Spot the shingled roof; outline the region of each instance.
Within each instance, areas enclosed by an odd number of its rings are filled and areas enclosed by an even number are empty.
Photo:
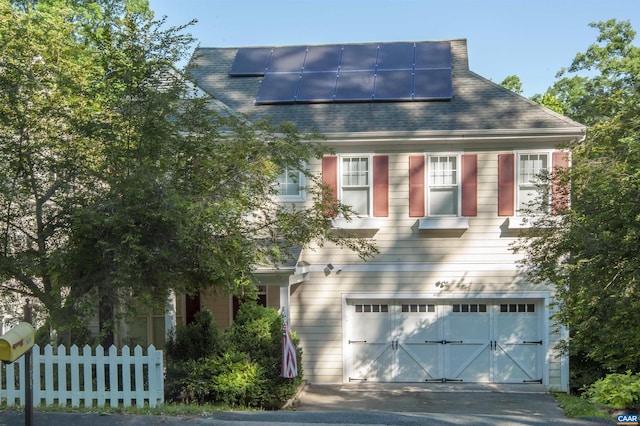
[[[231,77],[229,73],[238,48],[197,48],[190,62],[190,72],[197,85],[220,103],[232,110],[256,118],[269,117],[275,122],[290,121],[303,131],[316,130],[325,134],[363,133],[368,132],[387,133],[432,131],[436,132],[459,131],[486,131],[497,130],[530,132],[534,130],[558,130],[576,134],[584,132],[584,126],[537,104],[482,77],[469,69],[466,39],[451,40],[453,96],[451,100],[431,101],[291,104],[259,105],[255,102],[263,77]]]

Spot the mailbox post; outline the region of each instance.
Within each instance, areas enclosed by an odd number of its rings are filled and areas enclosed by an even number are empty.
[[[33,426],[33,395],[31,371],[32,369],[32,351],[30,347],[25,354],[25,426]],[[29,299],[27,299],[24,310],[24,319],[26,323],[30,325],[33,331],[32,320],[32,307]],[[35,342],[35,331],[34,329],[33,337],[31,347]]]
[[[24,385],[25,393],[25,400],[23,401],[25,406],[25,426],[32,426],[33,422],[33,400],[31,374],[31,350],[35,341],[35,330],[31,324],[32,318],[32,313],[30,301],[28,299],[24,309],[24,321],[17,325],[0,337],[0,361],[12,363],[23,355],[25,356],[25,381]]]

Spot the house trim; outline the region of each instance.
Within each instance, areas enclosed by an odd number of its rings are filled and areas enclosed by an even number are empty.
[[[586,127],[568,129],[564,128],[536,129],[516,129],[464,130],[444,130],[409,132],[371,132],[337,133],[324,133],[323,145],[338,145],[342,146],[350,144],[386,144],[390,143],[397,144],[436,143],[446,144],[475,143],[489,143],[494,144],[498,142],[509,143],[543,142],[557,144],[571,142],[581,142],[586,136]]]

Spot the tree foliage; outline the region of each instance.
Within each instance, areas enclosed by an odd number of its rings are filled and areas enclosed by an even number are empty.
[[[503,81],[499,85],[503,87],[518,94],[522,94],[523,91],[521,79],[516,75],[509,75],[503,79]]]
[[[569,326],[571,333],[569,348],[572,354],[582,356],[596,363],[607,371],[640,370],[640,310],[636,309],[640,301],[640,259],[637,254],[640,244],[640,48],[633,45],[635,34],[629,22],[611,21],[591,24],[600,31],[596,42],[585,52],[577,55],[568,70],[563,70],[549,93],[562,102],[569,116],[589,126],[586,140],[572,146],[572,170],[556,174],[571,186],[571,208],[560,218],[541,217],[536,222],[536,226],[518,249],[526,253],[524,262],[532,278],[539,282],[551,282],[557,284],[559,309],[556,319]]]
[[[0,183],[1,240],[0,279],[3,291],[36,298],[45,307],[53,327],[62,332],[84,327],[99,307],[100,328],[108,334],[113,330],[117,305],[126,314],[164,302],[169,289],[190,294],[214,285],[239,296],[255,294],[251,273],[257,265],[283,262],[292,247],[302,247],[312,241],[331,242],[355,250],[364,258],[377,251],[369,241],[332,234],[322,187],[314,176],[308,176],[310,201],[302,208],[278,204],[273,183],[283,170],[304,169],[305,162],[324,153],[316,135],[301,134],[289,124],[278,125],[218,112],[209,98],[201,95],[172,67],[189,52],[192,40],[183,27],[164,28],[164,21],[154,20],[146,1],[120,0],[81,2],[54,0],[8,2],[0,0],[0,125],[0,167],[7,175]],[[349,218],[351,209],[338,203],[337,210]]]

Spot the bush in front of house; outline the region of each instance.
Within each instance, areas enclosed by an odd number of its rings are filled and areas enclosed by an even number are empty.
[[[629,370],[624,374],[617,373],[609,374],[589,386],[585,393],[585,396],[595,402],[617,409],[636,409],[640,407],[640,374],[632,374]]]
[[[227,331],[230,344],[236,351],[248,354],[252,362],[256,362],[262,367],[263,371],[261,376],[264,380],[264,393],[261,398],[260,407],[267,409],[278,409],[294,394],[302,379],[301,350],[298,348],[297,355],[298,376],[293,379],[280,378],[282,354],[282,319],[279,313],[274,309],[261,306],[254,303],[246,303],[241,306],[235,322]],[[299,342],[293,331],[292,336],[297,348]]]
[[[191,325],[178,328],[174,341],[167,342],[167,367],[165,387],[167,400],[191,403],[220,403],[235,407],[248,407],[268,409],[278,409],[292,396],[301,382],[301,350],[297,355],[299,376],[293,379],[280,378],[281,358],[282,320],[276,309],[262,307],[254,303],[246,303],[241,306],[234,324],[223,332],[219,331],[210,312],[202,311]]]

